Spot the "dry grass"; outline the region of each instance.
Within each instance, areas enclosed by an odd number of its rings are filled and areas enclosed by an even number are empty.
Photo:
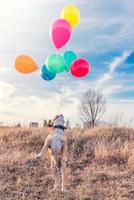
[[[45,137],[49,134],[49,129],[43,129],[0,128],[0,200],[35,200],[39,199],[43,200],[47,199],[56,200],[112,200],[134,200],[134,130],[123,127],[101,127],[90,130],[83,131],[78,129],[74,129],[66,131],[68,138],[68,145],[69,159],[66,171],[66,176],[65,183],[67,192],[62,193],[58,190],[53,193],[51,193],[53,186],[53,180],[50,174],[50,164],[48,156],[46,154],[43,160],[38,161],[32,161],[37,152],[39,152],[42,147]]]

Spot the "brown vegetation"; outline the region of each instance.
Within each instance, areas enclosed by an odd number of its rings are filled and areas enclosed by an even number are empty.
[[[50,164],[48,155],[45,155],[43,160],[32,160],[42,147],[45,138],[49,132],[49,129],[45,128],[40,129],[6,128],[1,128],[0,133],[0,200],[35,200],[39,199],[43,200],[47,199],[56,200],[99,200],[130,200],[134,199],[134,130],[132,129],[121,127],[100,127],[84,131],[77,129],[67,130],[66,133],[68,137],[68,144],[69,160],[67,166],[65,178],[66,192],[62,193],[57,190],[52,194],[53,180],[50,174]]]

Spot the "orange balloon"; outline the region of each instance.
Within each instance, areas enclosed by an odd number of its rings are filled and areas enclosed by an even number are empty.
[[[34,60],[30,57],[26,55],[23,55],[19,56],[16,58],[15,65],[16,70],[20,72],[20,73],[24,73],[25,74],[33,72],[37,70],[38,68],[38,67]]]

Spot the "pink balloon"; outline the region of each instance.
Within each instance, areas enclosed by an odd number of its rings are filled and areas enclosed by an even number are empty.
[[[78,59],[72,63],[70,70],[71,70],[71,74],[76,77],[81,77],[85,76],[89,73],[90,69],[90,65],[88,61],[82,58],[80,58]]]
[[[55,21],[52,26],[51,35],[52,40],[56,48],[58,49],[64,46],[69,40],[71,36],[72,30],[70,25],[66,20],[62,19],[59,19]]]

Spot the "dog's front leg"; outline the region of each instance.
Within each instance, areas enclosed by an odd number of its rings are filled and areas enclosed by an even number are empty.
[[[61,176],[62,176],[62,186],[61,187],[61,191],[64,192],[64,169],[63,169],[63,165],[61,169]],[[64,164],[63,164],[64,165]]]
[[[41,158],[44,154],[47,149],[47,147],[45,143],[40,153],[36,155],[36,158]]]

